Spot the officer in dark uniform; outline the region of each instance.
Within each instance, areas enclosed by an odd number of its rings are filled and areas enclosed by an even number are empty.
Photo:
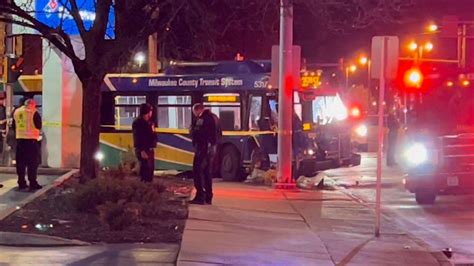
[[[396,110],[392,110],[389,114],[387,118],[387,126],[389,131],[388,134],[387,160],[387,166],[395,166],[396,164],[395,154],[398,134],[398,130],[400,129],[400,123]]]
[[[0,145],[0,149],[2,165],[3,165],[4,162],[6,157],[5,155],[4,144],[4,139],[6,135],[7,124],[6,113],[6,109],[4,105],[4,99],[0,99]],[[0,188],[4,187],[2,186],[4,185],[0,184]]]
[[[212,190],[212,177],[215,172],[215,157],[217,150],[217,145],[219,144],[222,134],[219,118],[209,110],[205,109],[202,103],[198,103],[193,106],[193,113],[196,118],[192,123],[190,133],[195,152],[193,164],[193,170],[194,184],[196,191],[196,197],[189,203],[194,204],[212,204],[213,193]]]
[[[154,149],[156,146],[157,141],[155,132],[154,131],[154,125],[152,121],[152,106],[149,104],[142,104],[140,107],[140,113],[138,118],[134,121],[132,125],[135,153],[140,165],[140,169],[139,173],[142,181],[145,182],[152,182],[154,174]]]

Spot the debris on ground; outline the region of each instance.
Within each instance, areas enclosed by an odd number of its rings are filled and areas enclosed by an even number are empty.
[[[256,184],[266,185],[270,186],[275,182],[276,182],[277,171],[274,169],[264,170],[255,168],[247,178],[246,177],[245,183]]]
[[[323,184],[325,176],[327,176],[322,172],[321,172],[316,175],[311,177],[301,176],[296,180],[297,187],[305,189],[310,189],[310,190],[318,188]]]

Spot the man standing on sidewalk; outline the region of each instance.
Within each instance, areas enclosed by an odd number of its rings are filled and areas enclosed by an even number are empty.
[[[140,169],[139,173],[142,181],[145,182],[152,182],[154,174],[154,149],[156,146],[157,141],[155,132],[154,131],[154,125],[151,119],[152,117],[153,109],[150,104],[142,104],[140,107],[139,117],[134,121],[132,125],[134,145],[135,149],[135,153],[140,165]]]
[[[196,189],[196,197],[189,203],[194,204],[212,204],[213,193],[212,190],[212,179],[216,169],[215,163],[215,157],[217,150],[217,145],[219,144],[222,134],[219,118],[209,110],[205,109],[203,103],[198,103],[193,106],[193,113],[196,118],[192,123],[190,132],[195,152],[193,164],[193,169],[194,185]]]
[[[26,100],[24,105],[14,111],[13,118],[14,118],[12,127],[15,131],[17,143],[16,152],[16,166],[18,177],[18,181],[19,191],[28,188],[25,178],[26,171],[28,171],[29,188],[31,192],[42,188],[37,182],[37,171],[39,164],[39,146],[38,141],[40,137],[40,131],[42,127],[42,121],[40,116],[36,109],[36,102],[32,99]]]

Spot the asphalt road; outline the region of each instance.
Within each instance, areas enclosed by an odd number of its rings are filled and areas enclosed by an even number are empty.
[[[383,212],[409,233],[428,244],[433,251],[439,251],[450,247],[454,253],[452,260],[455,263],[474,263],[474,195],[442,196],[438,196],[434,205],[430,206],[421,206],[416,203],[414,195],[405,190],[402,183],[403,177],[403,171],[397,168],[389,168],[384,166],[382,181],[382,203]],[[371,154],[364,154],[361,166],[332,170],[325,172],[334,185],[368,205],[374,206],[375,198],[376,170],[376,157]]]

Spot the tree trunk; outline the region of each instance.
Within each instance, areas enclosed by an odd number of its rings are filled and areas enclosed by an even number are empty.
[[[103,78],[92,76],[86,84],[83,83],[82,121],[81,134],[81,153],[80,164],[81,182],[83,183],[89,180],[97,177],[99,169],[98,161],[94,157],[95,153],[99,151],[100,116],[101,107],[100,109],[101,97],[100,88],[103,81]]]

